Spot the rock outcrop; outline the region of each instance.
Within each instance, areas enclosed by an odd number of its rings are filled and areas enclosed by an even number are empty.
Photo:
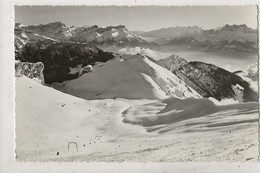
[[[186,84],[190,86],[194,89],[200,94],[204,97],[212,97],[220,101],[220,100],[228,98],[237,98],[237,92],[233,89],[235,88],[239,90],[243,90],[243,95],[242,97],[244,102],[251,101],[257,101],[258,97],[256,93],[250,88],[249,84],[240,77],[219,67],[201,62],[190,62],[173,71],[179,78],[186,82]],[[242,99],[238,100],[242,102]]]
[[[44,84],[44,74],[43,76],[44,64],[42,62],[32,63],[26,62],[22,62],[18,60],[16,61],[15,62],[15,75],[16,77],[27,76],[29,78],[33,79],[38,82],[42,84]]]
[[[102,51],[102,50],[97,48],[97,47],[85,44],[78,43],[64,42],[55,42],[47,43],[40,41],[33,41],[35,42],[30,42],[23,46],[23,48],[16,53],[16,59],[25,62],[32,62],[30,63],[42,62],[45,67],[43,71],[44,75],[45,82],[49,84],[56,82],[62,82],[66,80],[70,80],[79,77],[79,73],[81,69],[88,65],[93,65],[97,62],[105,62],[115,57],[112,53]]]

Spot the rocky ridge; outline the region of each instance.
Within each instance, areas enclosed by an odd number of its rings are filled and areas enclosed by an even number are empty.
[[[187,61],[177,56],[172,56],[163,60],[157,61],[157,63],[171,71],[182,80],[189,86],[199,93],[202,97],[212,97],[220,101],[220,100],[224,99],[228,99],[232,98],[241,102],[257,101],[258,97],[256,92],[250,87],[249,83],[237,75],[214,65],[196,61],[191,62],[187,62]]]
[[[110,26],[103,28],[96,25],[92,26],[74,27],[75,26],[68,27],[64,24],[60,22],[55,22],[42,25],[33,25],[25,26],[18,23],[15,26],[15,32],[17,36],[21,33],[32,39],[35,37],[40,37],[51,40],[56,41],[60,41],[86,43],[102,47],[114,46],[118,47],[133,46],[133,47],[138,46],[151,46],[156,45],[145,40],[141,37],[131,32],[123,25],[114,26]]]

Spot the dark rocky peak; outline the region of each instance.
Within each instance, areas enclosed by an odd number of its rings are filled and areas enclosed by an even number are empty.
[[[60,22],[54,22],[46,24],[42,25],[40,25],[38,26],[45,27],[50,28],[48,27],[59,28],[66,27],[66,25],[64,23]]]
[[[20,23],[15,23],[15,27],[14,25],[15,28],[20,28],[21,23],[20,25]]]
[[[126,29],[125,25],[117,25],[119,26],[115,26],[115,28],[122,28]]]
[[[96,25],[94,25],[90,27],[84,27],[86,28],[90,28],[95,29],[100,28]]]
[[[196,61],[191,61],[190,64],[196,67],[202,69],[200,70],[208,71],[212,69],[215,70],[216,70],[220,67],[215,66],[215,65],[202,62]],[[224,68],[223,70],[225,71]]]
[[[122,29],[127,30],[127,28],[123,25],[119,25],[117,26],[109,26],[104,28],[100,28],[103,32],[112,30],[113,29]]]
[[[257,93],[253,91],[250,87],[249,83],[245,81],[240,77],[233,73],[227,71],[221,68],[214,65],[202,62],[195,61],[185,64],[172,72],[175,74],[187,84],[204,97],[212,97],[218,100],[233,98],[233,99],[242,98],[240,101],[248,102],[246,101],[257,101]],[[239,96],[235,88],[242,88],[243,91]]]
[[[118,28],[118,29],[121,28],[126,28],[125,25],[119,25],[117,26],[110,26],[106,27],[107,29]]]
[[[58,21],[57,22],[53,22],[51,23],[45,24],[45,26],[52,26],[63,27],[61,26],[65,27],[67,26],[63,23]],[[43,25],[43,26],[44,26],[44,25]]]
[[[76,27],[75,30],[77,34],[80,34],[84,32],[89,33],[99,30],[99,27],[96,25],[92,25],[94,26],[86,26],[80,27]]]

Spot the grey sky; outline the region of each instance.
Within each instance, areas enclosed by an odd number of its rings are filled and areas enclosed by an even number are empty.
[[[108,7],[68,6],[15,6],[15,22],[19,22],[23,24],[45,24],[50,22],[59,21],[63,22],[68,26],[75,25],[73,26],[96,25],[104,27],[112,25],[125,25],[130,30],[137,30],[148,31],[150,30],[174,26],[191,26],[196,25],[206,29],[216,28],[228,24],[245,24],[253,28],[257,28],[257,10],[256,6],[236,6],[230,7],[226,6],[204,7],[140,7],[116,7],[112,6]]]

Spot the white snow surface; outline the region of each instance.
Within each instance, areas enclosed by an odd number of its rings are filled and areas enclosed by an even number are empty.
[[[23,32],[22,31],[21,35],[23,38],[28,39],[27,35]]]
[[[164,99],[170,96],[172,96],[183,99],[191,97],[198,98],[202,98],[198,93],[188,86],[176,76],[172,73],[166,69],[154,63],[144,56],[138,55],[123,55],[121,59],[125,61],[121,61],[117,59],[111,60],[107,62],[101,67],[94,66],[93,71],[89,73],[83,75],[79,78],[74,80],[64,82],[55,87],[59,88],[65,92],[73,95],[79,97],[86,99],[103,98],[109,98],[118,97],[128,99]]]
[[[115,29],[110,30],[112,31],[111,35],[113,36],[111,37],[117,37],[119,34],[117,30]]]
[[[35,36],[40,37],[51,40],[57,42],[59,41],[52,38],[48,37],[47,37],[43,35],[41,35],[34,33]],[[28,37],[27,36],[27,38],[28,38]]]
[[[207,98],[214,103],[216,105],[226,105],[235,104],[239,103],[239,101],[232,98],[227,99],[223,99],[220,101],[219,101],[212,97]]]
[[[165,162],[170,161],[257,161],[258,150],[257,148],[258,114],[257,103],[249,103],[237,104],[226,106],[217,106],[207,99],[198,99],[192,98],[184,99],[172,98],[161,101],[143,99],[133,100],[117,98],[113,99],[85,100],[66,94],[49,87],[40,84],[29,78],[23,76],[16,79],[16,147],[17,161],[55,161],[59,162],[66,161],[102,161],[110,162],[113,161],[120,162],[125,161],[136,162],[161,161]],[[68,151],[68,142],[76,142],[78,147],[78,152],[75,145],[70,145]]]

